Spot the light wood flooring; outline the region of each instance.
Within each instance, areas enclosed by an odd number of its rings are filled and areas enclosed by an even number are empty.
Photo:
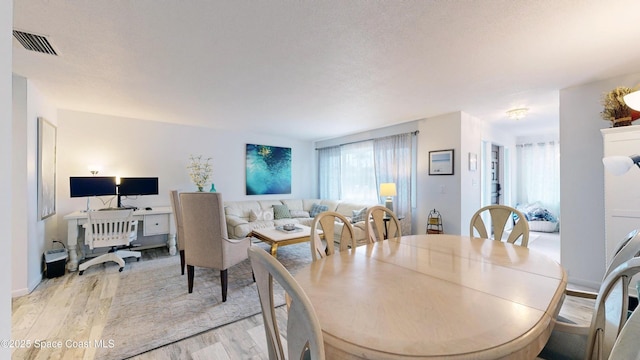
[[[116,270],[99,277],[82,276],[72,273],[56,279],[45,279],[31,294],[13,299],[12,310],[12,340],[31,339],[93,339],[100,338],[118,282],[118,274]],[[262,324],[262,315],[258,314],[230,324],[208,331],[133,357],[138,360],[157,359],[204,359],[222,360],[233,359],[268,359],[264,330]],[[29,350],[14,350],[11,359],[93,359],[95,355],[95,348],[68,347],[45,349],[36,349],[32,346]],[[591,301],[567,299],[560,314],[580,323],[588,323],[593,306]],[[143,261],[150,261],[159,256],[167,256],[165,251],[149,250],[143,252]],[[281,322],[287,317],[283,306],[276,311]],[[130,334],[135,337],[135,331]]]

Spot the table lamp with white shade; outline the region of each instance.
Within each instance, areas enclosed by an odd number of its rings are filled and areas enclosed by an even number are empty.
[[[391,211],[393,211],[393,202],[392,197],[397,195],[396,187],[396,183],[381,183],[380,186],[380,196],[384,196],[386,197],[385,206]]]

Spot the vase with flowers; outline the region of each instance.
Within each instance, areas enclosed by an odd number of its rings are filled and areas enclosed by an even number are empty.
[[[187,167],[189,170],[189,174],[192,181],[197,187],[199,192],[202,192],[206,184],[208,183],[212,176],[212,165],[210,164],[211,158],[203,159],[202,155],[195,156],[190,154],[190,163]]]
[[[624,96],[635,91],[636,90],[626,87],[620,86],[602,95],[602,104],[604,108],[601,114],[603,119],[611,122],[613,127],[626,126],[630,125],[634,120],[638,119],[638,113],[627,106],[623,99]]]

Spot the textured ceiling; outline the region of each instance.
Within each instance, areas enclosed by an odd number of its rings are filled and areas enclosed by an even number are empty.
[[[295,1],[246,1],[69,0],[65,1],[24,0],[14,1],[14,28],[47,36],[60,55],[56,57],[27,51],[14,40],[13,71],[30,79],[58,108],[177,123],[284,135],[307,140],[324,139],[460,110],[520,134],[555,127],[557,132],[559,89],[611,77],[640,71],[640,27],[632,14],[640,14],[640,0],[563,0],[355,1],[351,0]],[[517,122],[506,119],[505,111],[517,107],[530,107],[530,116]]]

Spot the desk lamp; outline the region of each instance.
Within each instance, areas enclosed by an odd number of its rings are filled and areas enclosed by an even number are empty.
[[[630,156],[609,156],[602,159],[605,169],[610,173],[614,175],[619,176],[625,174],[635,163],[640,169],[640,155],[635,154]]]
[[[380,186],[380,196],[386,196],[385,206],[391,211],[393,211],[393,206],[392,197],[397,195],[396,188],[396,184],[394,183],[381,183]]]

